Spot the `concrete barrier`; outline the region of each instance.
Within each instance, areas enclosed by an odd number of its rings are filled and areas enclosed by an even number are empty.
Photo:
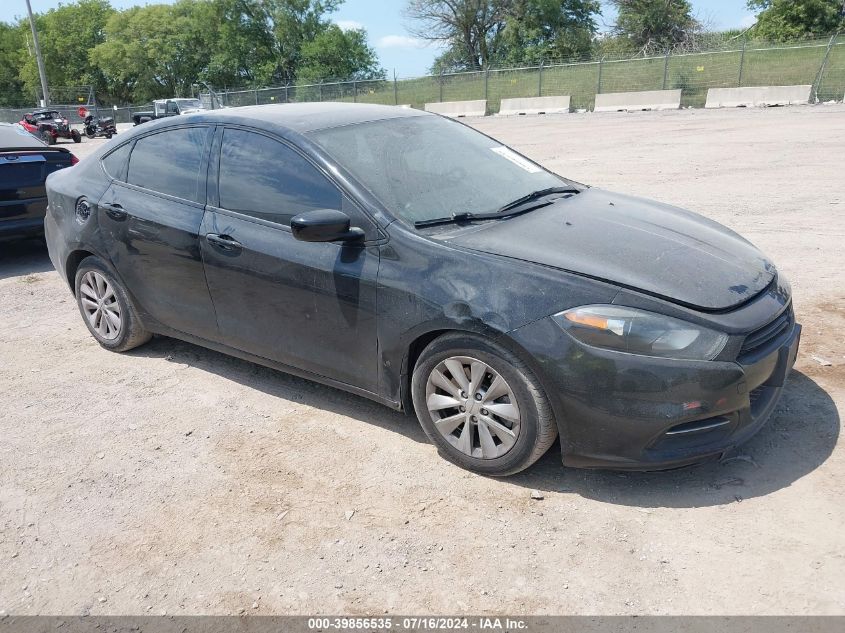
[[[667,90],[620,93],[601,93],[596,95],[594,112],[609,112],[680,109],[681,89]]]
[[[809,104],[812,89],[812,85],[796,85],[794,86],[777,86],[709,89],[705,106],[707,108],[771,106]]]
[[[445,102],[425,103],[425,111],[432,112],[454,118],[477,116],[486,116],[487,100],[473,100],[471,101],[459,101]]]
[[[546,97],[524,98],[518,98],[502,99],[498,115],[524,115],[535,114],[568,113],[570,110],[570,96],[548,96]]]

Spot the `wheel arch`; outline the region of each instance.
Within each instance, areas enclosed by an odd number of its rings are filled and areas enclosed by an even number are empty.
[[[92,256],[100,258],[96,253],[83,249],[76,249],[69,254],[66,260],[65,271],[68,284],[70,286],[71,290],[75,292],[75,283],[76,273],[82,261],[87,257]]]
[[[465,334],[471,334],[487,338],[491,341],[503,346],[525,363],[531,371],[549,398],[549,388],[539,365],[534,357],[505,332],[498,331],[489,327],[468,328],[448,327],[440,327],[419,334],[410,342],[402,365],[401,396],[401,403],[404,410],[409,413],[413,413],[414,409],[411,396],[411,382],[413,371],[422,352],[429,344],[443,336],[450,333]],[[555,420],[560,431],[561,426],[560,421]]]

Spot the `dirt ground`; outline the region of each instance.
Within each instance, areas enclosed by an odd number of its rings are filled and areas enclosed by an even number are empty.
[[[438,457],[414,419],[353,396],[163,337],[124,356],[103,351],[86,332],[71,295],[51,267],[42,246],[34,242],[0,245],[0,612],[19,614],[443,613],[598,614],[845,614],[845,452],[839,433],[845,402],[845,177],[845,106],[819,106],[784,109],[588,115],[477,120],[473,124],[561,173],[580,181],[683,205],[736,229],[768,253],[792,282],[797,316],[804,326],[802,352],[776,413],[762,432],[739,451],[740,459],[667,473],[623,474],[563,469],[556,446],[528,472],[506,480],[488,479],[460,470]],[[73,149],[82,155],[96,144],[88,141]],[[533,488],[542,491],[544,500],[531,500]]]

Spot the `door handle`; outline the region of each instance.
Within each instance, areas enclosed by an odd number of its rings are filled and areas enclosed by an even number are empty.
[[[120,204],[114,203],[112,204],[106,204],[100,205],[105,211],[108,216],[115,220],[122,220],[126,218],[128,214],[127,213]]]
[[[242,244],[228,236],[209,233],[210,234],[206,234],[206,240],[213,245],[225,251],[240,251],[242,248]]]

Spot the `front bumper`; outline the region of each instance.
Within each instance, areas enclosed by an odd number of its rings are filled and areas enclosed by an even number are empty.
[[[802,327],[796,323],[752,359],[734,362],[673,360],[619,353],[588,347],[572,338],[550,319],[543,319],[510,334],[515,342],[532,354],[539,375],[552,402],[560,431],[563,463],[567,466],[624,470],[664,470],[716,459],[749,439],[763,426],[774,409],[783,390],[784,382],[795,361]]]

